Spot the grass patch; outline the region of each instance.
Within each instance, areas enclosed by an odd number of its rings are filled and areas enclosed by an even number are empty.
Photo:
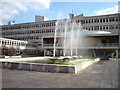
[[[79,61],[76,61],[72,60],[73,62],[68,61],[64,62],[57,63],[55,64],[66,65],[74,65],[82,63],[82,62],[91,61],[91,59],[84,59],[80,60],[79,58]]]
[[[91,61],[93,59],[76,59],[78,60],[74,59],[76,60],[63,61],[59,60],[53,61],[55,62],[48,60],[41,60],[43,61],[39,60],[37,60],[26,62],[29,63],[38,63],[51,64],[64,65],[74,65],[82,63],[82,62]]]

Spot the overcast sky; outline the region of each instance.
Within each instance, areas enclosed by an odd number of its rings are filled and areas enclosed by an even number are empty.
[[[116,0],[113,2],[109,1],[105,2],[101,2],[98,0],[97,2],[93,1],[89,1],[87,0],[84,2],[80,0],[74,1],[76,0],[72,1],[62,2],[52,2],[56,0],[49,0],[2,0],[0,7],[0,15],[2,15],[0,22],[0,24],[8,24],[6,23],[10,20],[15,20],[17,24],[18,23],[21,23],[34,22],[35,15],[39,15],[48,17],[50,20],[60,18],[67,18],[69,13],[71,13],[73,11],[74,14],[78,15],[83,13],[86,16],[102,15],[109,14],[117,13],[118,11],[118,1]]]

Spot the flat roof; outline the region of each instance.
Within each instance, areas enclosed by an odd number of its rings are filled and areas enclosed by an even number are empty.
[[[29,43],[27,41],[19,40],[12,39],[4,38],[0,37],[1,40],[9,40],[22,42]]]
[[[7,26],[20,25],[31,24],[35,24],[44,23],[48,22],[48,23],[52,21],[63,20],[68,20],[66,19],[56,19],[54,20],[50,20],[38,22],[34,22],[22,23],[10,25],[0,25],[1,26]],[[94,17],[92,18],[97,17],[109,16],[114,15],[120,15],[120,13],[116,13],[114,14],[101,15],[91,16],[84,16],[83,14],[77,15],[74,17],[78,17],[82,15],[83,15],[83,18],[90,18]]]

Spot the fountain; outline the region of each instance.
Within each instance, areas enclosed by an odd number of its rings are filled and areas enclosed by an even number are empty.
[[[81,23],[77,23],[71,19],[66,19],[68,20],[57,20],[55,29],[54,40],[54,50],[53,57],[55,57],[56,53],[55,55],[56,51],[56,45],[57,47],[56,39],[58,36],[62,38],[63,38],[61,44],[62,42],[63,52],[63,56],[73,56],[73,55],[77,56],[79,55],[78,53],[79,45],[80,47],[82,43],[81,42],[81,38],[79,38],[83,36],[82,35],[80,31],[82,30],[81,25]],[[64,31],[59,31],[62,30]]]

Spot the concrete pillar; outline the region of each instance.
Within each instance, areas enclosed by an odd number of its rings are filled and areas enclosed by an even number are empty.
[[[94,31],[94,27],[93,25],[93,29]]]
[[[64,55],[63,54],[62,51],[64,50],[60,49],[60,56]]]
[[[41,37],[41,44],[42,48],[44,43],[43,42],[43,37]]]
[[[103,29],[103,24],[102,26],[102,31]]]
[[[98,57],[97,56],[94,49],[92,50],[93,52],[94,57]]]
[[[119,45],[120,43],[120,34],[119,36]],[[120,48],[120,47],[119,46],[119,48]]]
[[[110,27],[108,24],[108,29],[109,31]]]
[[[118,50],[116,50],[116,60],[118,57]]]
[[[44,58],[45,56],[46,50],[44,48]]]
[[[112,58],[114,58],[114,56],[115,55],[111,54]]]
[[[2,45],[2,38],[0,41],[0,45]]]
[[[105,26],[105,31],[106,29],[106,24]]]
[[[106,51],[104,51],[103,55],[105,58]]]

